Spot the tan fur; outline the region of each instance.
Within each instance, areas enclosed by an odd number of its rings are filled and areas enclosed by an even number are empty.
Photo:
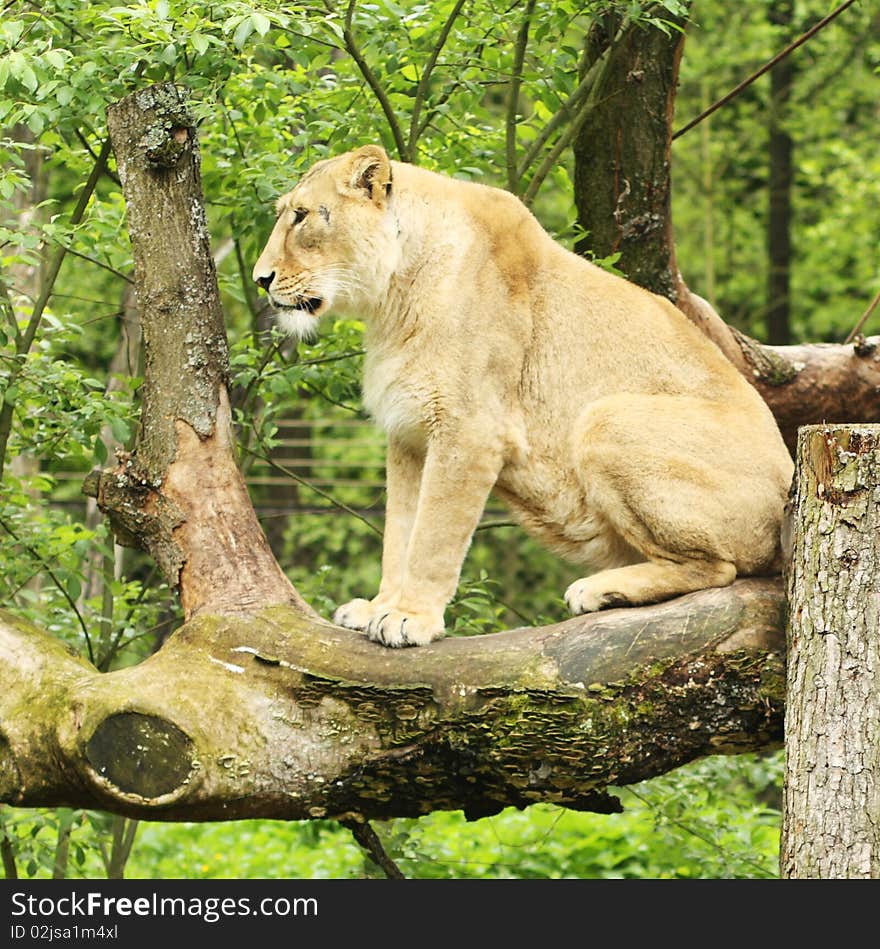
[[[279,204],[280,218],[253,272],[280,309],[279,322],[293,333],[308,334],[327,311],[359,315],[366,324],[365,405],[388,434],[387,511],[379,595],[340,606],[334,620],[391,647],[426,643],[443,634],[445,608],[456,588],[462,562],[491,490],[504,499],[526,528],[551,548],[583,567],[585,574],[564,595],[572,613],[655,602],[704,587],[727,585],[738,575],[778,571],[780,523],[793,466],[770,411],[754,390],[712,344],[669,302],[592,265],[554,242],[518,199],[506,192],[390,161],[380,148],[368,146],[317,164]]]

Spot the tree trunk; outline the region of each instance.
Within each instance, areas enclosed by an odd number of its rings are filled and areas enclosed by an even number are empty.
[[[788,448],[794,453],[799,425],[824,422],[880,421],[880,336],[848,345],[824,344],[768,347],[728,326],[709,303],[689,290],[681,275],[675,255],[669,197],[671,188],[670,155],[674,98],[684,34],[653,29],[632,29],[614,51],[595,108],[579,132],[574,149],[574,184],[579,223],[589,235],[577,248],[604,257],[618,251],[622,254],[617,266],[635,282],[669,298],[707,335],[760,393],[774,413]],[[607,17],[587,37],[586,63],[598,57],[616,32],[617,17]]]
[[[781,855],[781,876],[791,878],[880,878],[880,541],[880,425],[839,427],[813,426],[802,429],[798,449],[792,565],[788,585],[791,617],[788,644],[784,818]]]
[[[15,249],[14,245],[10,248],[4,243],[0,248],[0,314],[1,321],[5,302],[8,307],[10,317],[20,326],[26,326],[35,300],[41,296],[45,261],[26,263],[7,259]],[[30,183],[29,189],[14,192],[13,201],[14,215],[12,220],[0,222],[4,225],[25,234],[31,226],[44,223],[48,190],[48,175],[45,160],[45,148],[26,147],[21,150],[21,158]],[[7,459],[4,452],[0,453],[0,478],[8,459],[10,472],[26,484],[39,471],[39,461],[31,451],[23,451]],[[33,133],[25,126],[15,126],[11,131],[12,140],[30,147],[35,145]],[[35,596],[39,595],[42,579],[38,574],[25,585]],[[8,422],[12,420],[13,405],[0,407],[8,413]],[[38,493],[33,487],[26,487],[28,494],[35,499]]]
[[[288,602],[309,611],[275,561],[255,514],[233,454],[227,377],[228,353],[215,270],[204,213],[196,128],[182,89],[166,83],[127,96],[108,111],[108,125],[127,204],[145,356],[145,380],[137,450],[114,471],[89,480],[85,488],[111,518],[120,538],[147,548],[179,595],[187,618],[200,611]]]
[[[596,95],[600,105],[589,113],[574,141],[575,170],[574,185],[579,224],[589,233],[575,248],[580,254],[590,250],[601,257],[620,252],[618,267],[633,281],[676,302],[678,292],[670,209],[670,126],[684,34],[673,30],[669,35],[658,29],[631,29],[613,52],[605,73],[605,85]],[[599,19],[587,38],[586,69],[601,55],[619,28],[620,15],[609,15]]]

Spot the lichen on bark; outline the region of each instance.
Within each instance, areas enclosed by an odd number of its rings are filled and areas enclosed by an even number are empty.
[[[137,91],[108,109],[108,125],[127,204],[128,226],[135,260],[136,292],[145,338],[146,367],[137,465],[148,482],[160,482],[176,453],[175,421],[184,420],[201,436],[206,437],[214,431],[219,388],[225,384],[228,367],[227,343],[202,197],[199,151],[195,125],[185,88],[168,83]]]

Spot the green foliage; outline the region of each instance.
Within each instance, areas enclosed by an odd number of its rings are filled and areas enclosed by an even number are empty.
[[[0,397],[14,403],[15,423],[10,448],[13,455],[32,452],[47,458],[46,470],[51,473],[67,467],[80,468],[92,464],[102,464],[108,461],[106,443],[101,439],[105,426],[118,445],[129,443],[135,423],[132,397],[137,379],[124,380],[125,387],[105,396],[106,382],[93,377],[65,356],[77,345],[72,337],[82,335],[84,328],[72,323],[64,324],[50,312],[44,319],[42,336],[35,347],[24,356],[9,357],[20,364],[13,386],[3,384],[9,377],[0,361]]]
[[[468,823],[460,812],[437,812],[420,819],[374,822],[384,848],[407,877],[431,879],[614,878],[760,878],[777,876],[779,805],[783,758],[777,756],[709,759],[619,793],[626,810],[620,816],[579,813],[547,805],[535,805],[522,812],[511,808],[493,817]],[[192,878],[346,878],[383,875],[373,862],[360,851],[348,831],[329,821],[316,821],[306,825],[264,821],[249,821],[233,824],[144,825],[127,872],[134,878],[181,876]]]
[[[135,823],[100,813],[65,808],[28,811],[0,807],[0,846],[6,847],[13,856],[20,877],[37,879],[54,878],[75,878],[92,879],[111,874],[114,851],[118,851],[123,838],[137,829]]]
[[[878,13],[868,4],[856,4],[791,55],[794,73],[784,124],[792,138],[794,163],[791,296],[794,341],[842,341],[880,287],[880,261],[876,222],[880,208],[880,163],[875,132],[880,35]],[[673,207],[678,261],[688,286],[713,302],[723,317],[753,336],[763,339],[768,277],[766,237],[768,168],[769,76],[765,75],[729,104],[673,143]],[[681,66],[681,83],[676,102],[677,126],[683,126],[829,12],[827,5],[813,1],[796,4],[795,23],[788,31],[769,22],[766,4],[733,5],[696,0]]]

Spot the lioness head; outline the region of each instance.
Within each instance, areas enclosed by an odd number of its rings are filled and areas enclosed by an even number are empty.
[[[267,292],[275,309],[279,326],[291,335],[302,337],[315,333],[320,317],[334,309],[362,312],[382,296],[396,261],[397,226],[388,208],[392,185],[392,166],[383,148],[371,145],[315,164],[291,191],[277,199],[277,222],[254,268],[253,279]]]

